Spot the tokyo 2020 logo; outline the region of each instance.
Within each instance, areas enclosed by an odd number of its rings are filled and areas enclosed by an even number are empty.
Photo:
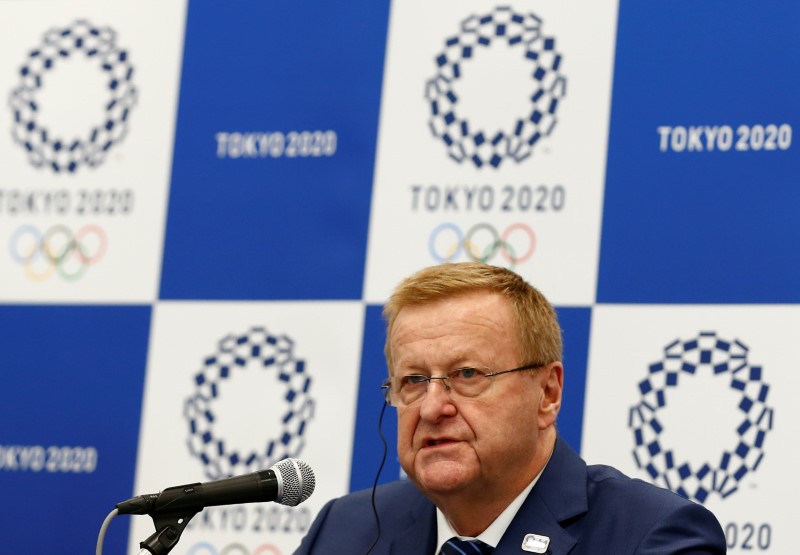
[[[85,20],[79,20],[66,27],[51,29],[45,33],[41,43],[30,52],[19,71],[19,83],[10,93],[9,102],[12,114],[12,134],[14,141],[24,149],[33,167],[48,167],[55,173],[74,173],[82,166],[96,167],[102,163],[110,149],[121,142],[127,134],[130,114],[137,100],[137,89],[133,81],[134,70],[128,51],[118,45],[116,32],[108,27],[97,27]],[[42,120],[42,111],[72,110],[71,102],[65,99],[56,107],[43,105],[40,98],[48,82],[57,71],[64,71],[70,63],[75,63],[76,59],[90,61],[102,75],[105,90],[102,106],[97,107],[103,119],[85,123],[85,130],[77,136],[65,136],[64,130],[49,127]],[[58,90],[58,94],[80,99],[81,90]]]
[[[645,471],[656,484],[674,491],[689,499],[704,503],[713,492],[724,499],[737,491],[743,478],[755,472],[762,463],[766,438],[773,426],[773,410],[767,403],[770,386],[764,381],[763,368],[748,361],[749,348],[738,339],[728,340],[717,336],[716,332],[703,332],[688,340],[676,339],[665,346],[663,358],[649,366],[647,377],[639,383],[640,401],[630,409],[628,426],[632,430],[634,442],[633,456],[637,466]],[[681,451],[681,445],[666,445],[663,434],[671,425],[663,415],[672,394],[695,377],[700,375],[711,376],[722,387],[728,387],[736,401],[737,420],[730,422],[730,431],[735,431],[735,440],[721,452],[696,463],[690,462],[685,448]],[[709,391],[704,393],[710,407],[715,397],[713,392]],[[703,427],[703,421],[691,423],[698,428]],[[726,430],[712,430],[715,435],[724,434]]]
[[[487,164],[497,169],[506,158],[518,163],[531,156],[538,142],[551,134],[556,125],[559,103],[566,94],[566,78],[561,74],[562,56],[556,49],[555,39],[544,34],[541,19],[535,15],[519,13],[508,7],[498,7],[486,15],[473,15],[463,20],[458,34],[445,40],[445,49],[435,56],[436,74],[426,82],[425,97],[430,107],[428,123],[432,134],[443,142],[450,158],[459,163],[467,161],[480,168]],[[469,70],[469,63],[479,57],[485,50],[507,48],[510,56],[518,56],[526,62],[530,78],[528,94],[529,106],[527,111],[498,129],[481,129],[472,124],[470,114],[463,113],[459,88],[460,80]]]
[[[305,361],[296,357],[294,340],[285,335],[272,335],[264,327],[254,327],[242,334],[226,336],[219,341],[216,353],[206,358],[201,369],[194,375],[195,391],[184,403],[184,415],[189,428],[188,445],[190,452],[203,464],[207,477],[214,479],[264,469],[283,459],[299,457],[304,448],[306,428],[314,416],[315,403],[310,394],[312,379],[307,370]],[[274,421],[245,420],[237,417],[226,429],[223,422],[227,413],[236,412],[243,405],[256,409],[267,404],[276,415]],[[233,436],[235,431],[243,431],[244,440],[237,442]],[[247,394],[254,396],[250,400],[244,399]]]

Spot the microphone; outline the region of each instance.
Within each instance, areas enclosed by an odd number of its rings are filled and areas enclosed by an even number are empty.
[[[202,483],[187,484],[168,488],[159,493],[138,496],[117,504],[118,514],[161,515],[201,511],[204,507],[255,502],[274,501],[284,505],[296,506],[310,497],[315,487],[315,479],[313,471],[307,463],[294,459],[288,458],[277,463],[267,470],[263,470],[240,476]]]

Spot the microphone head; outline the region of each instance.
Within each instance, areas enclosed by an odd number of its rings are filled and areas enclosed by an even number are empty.
[[[296,459],[287,458],[275,464],[271,468],[279,479],[279,496],[274,500],[278,503],[289,506],[295,506],[303,502],[309,498],[313,492],[315,487],[315,479],[313,471],[307,463]]]

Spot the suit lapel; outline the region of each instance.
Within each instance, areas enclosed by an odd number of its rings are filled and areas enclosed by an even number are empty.
[[[528,534],[536,534],[550,538],[548,555],[566,555],[577,543],[577,539],[564,529],[561,523],[585,513],[588,509],[586,465],[564,442],[558,439],[552,456],[539,480],[509,526],[496,550],[494,555],[518,555],[528,553],[522,549],[523,538]]]
[[[411,523],[407,527],[399,529],[392,537],[387,547],[388,551],[376,549],[375,553],[387,552],[391,555],[425,555],[432,554],[436,547],[436,525],[435,506],[419,492],[417,500],[409,504],[408,517]],[[399,512],[403,507],[396,507]]]
[[[526,535],[531,534],[548,537],[550,541],[548,555],[566,555],[576,545],[576,539],[563,529],[540,498],[531,495],[520,510],[503,536],[500,543],[495,550],[494,555],[517,555],[529,553],[522,549],[523,541]]]

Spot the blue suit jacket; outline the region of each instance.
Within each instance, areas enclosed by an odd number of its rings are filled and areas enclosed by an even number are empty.
[[[525,554],[521,547],[524,536],[531,533],[550,537],[550,555],[629,554],[721,554],[726,552],[726,542],[719,523],[708,510],[675,494],[639,480],[631,479],[609,466],[587,466],[580,457],[559,439],[545,471],[523,504],[496,548],[495,555]],[[433,555],[436,547],[436,521],[434,505],[409,482],[402,481],[378,487],[375,497],[381,528],[380,539],[370,555]],[[378,534],[371,502],[371,491],[365,490],[332,501],[324,506],[295,554],[342,555],[364,555]]]

